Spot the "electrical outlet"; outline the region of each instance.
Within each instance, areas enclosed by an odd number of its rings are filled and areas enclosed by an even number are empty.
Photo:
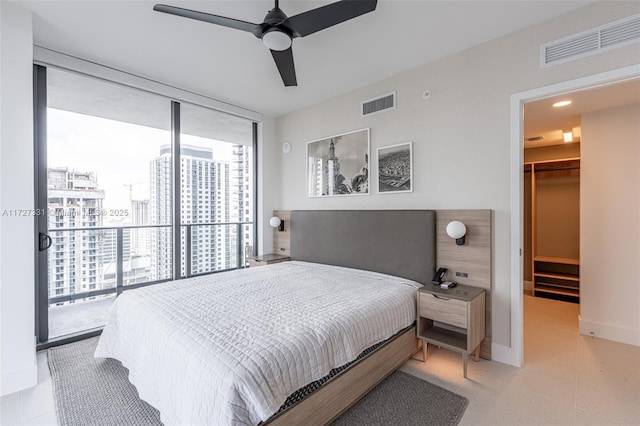
[[[458,277],[468,277],[468,273],[462,272],[457,272],[454,274]]]

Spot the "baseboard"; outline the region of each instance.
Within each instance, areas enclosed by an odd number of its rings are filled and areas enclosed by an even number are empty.
[[[615,325],[592,321],[585,320],[580,317],[579,320],[579,332],[583,335],[596,337],[636,346],[640,346],[640,330]]]
[[[28,367],[1,374],[0,396],[3,396],[33,387],[37,385],[37,362],[34,358],[34,364]]]
[[[492,353],[492,361],[495,361],[514,366],[520,366],[515,364],[513,358],[512,349],[503,345],[492,343],[491,347]]]

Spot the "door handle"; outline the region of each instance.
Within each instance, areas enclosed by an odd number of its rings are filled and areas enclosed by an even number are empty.
[[[42,233],[39,233],[39,251],[44,251],[48,249],[52,244],[52,240],[50,236],[46,234]]]

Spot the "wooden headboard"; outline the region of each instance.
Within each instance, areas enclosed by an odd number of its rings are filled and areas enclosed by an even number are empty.
[[[311,211],[293,210],[289,221],[290,233],[290,255],[293,260],[305,261],[349,267],[389,274],[413,280],[423,284],[429,283],[435,270],[436,230],[435,222],[436,218],[434,210],[317,210]]]
[[[438,210],[436,223],[437,243],[437,257],[438,267],[447,267],[448,271],[445,279],[463,284],[484,288],[486,312],[485,319],[485,339],[482,343],[480,354],[483,358],[491,359],[492,331],[492,227],[492,210]],[[447,224],[454,220],[462,221],[467,227],[466,241],[464,245],[456,245],[455,240],[447,236],[446,231]]]

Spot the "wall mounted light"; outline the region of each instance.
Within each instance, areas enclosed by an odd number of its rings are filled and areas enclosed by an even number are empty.
[[[448,236],[456,240],[457,245],[465,245],[466,226],[462,222],[458,221],[453,221],[448,224],[446,228],[446,232]]]
[[[573,142],[573,133],[571,129],[567,129],[569,130],[563,130],[563,139],[565,143],[568,143]]]
[[[279,230],[277,231],[284,231],[284,221],[279,218],[280,217],[274,216],[270,219],[270,226]]]

